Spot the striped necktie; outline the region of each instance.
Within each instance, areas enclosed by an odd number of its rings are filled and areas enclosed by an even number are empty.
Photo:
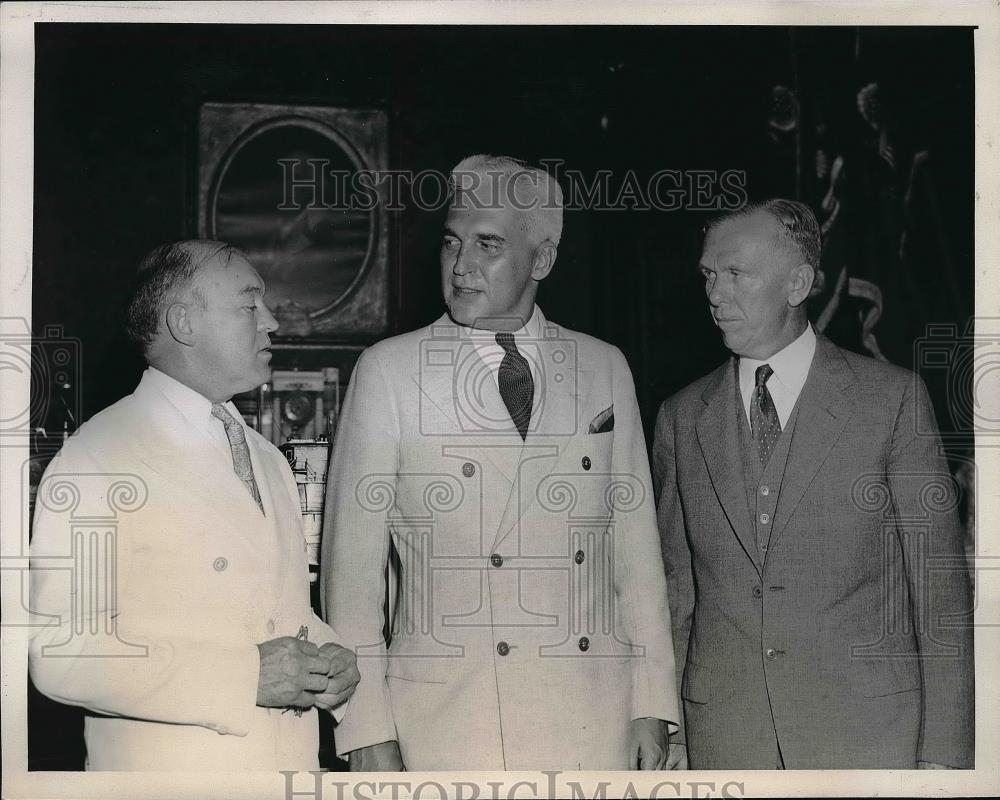
[[[248,447],[243,427],[223,405],[217,403],[212,405],[212,416],[222,421],[230,446],[234,472],[243,481],[261,512],[264,513],[261,496],[254,475]]]

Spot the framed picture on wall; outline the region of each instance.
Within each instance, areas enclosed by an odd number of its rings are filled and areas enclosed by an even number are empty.
[[[278,335],[328,338],[343,336],[376,337],[387,329],[389,303],[388,222],[378,178],[387,168],[387,117],[381,110],[249,103],[204,103],[198,112],[198,236],[232,243],[246,252],[266,282],[266,302],[282,324]]]

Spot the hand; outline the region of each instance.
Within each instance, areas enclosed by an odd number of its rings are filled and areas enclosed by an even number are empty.
[[[917,769],[926,770],[943,770],[956,769],[955,767],[939,764],[934,762],[922,761],[918,761]]]
[[[322,692],[327,688],[330,659],[320,654],[319,650],[314,643],[290,637],[281,637],[257,645],[260,655],[260,669],[256,705],[264,707],[311,707],[315,701],[314,692]]]
[[[669,745],[669,749],[666,767],[667,770],[688,770],[689,768],[686,746],[684,743],[672,741]]]
[[[349,763],[350,771],[371,772],[384,772],[405,771],[397,741],[393,740],[361,748],[350,752],[349,757]]]
[[[355,653],[333,642],[328,642],[319,649],[320,655],[328,658],[330,662],[325,689],[315,695],[315,702],[316,706],[325,710],[330,710],[349,699],[353,693],[360,680]]]
[[[631,721],[629,726],[628,743],[629,761],[628,770],[662,770],[666,767],[669,748],[668,726],[665,721],[653,718],[639,718]]]

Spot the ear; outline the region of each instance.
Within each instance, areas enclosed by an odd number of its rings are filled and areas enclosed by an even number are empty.
[[[193,330],[187,305],[180,302],[174,302],[167,308],[165,316],[167,330],[175,341],[186,346],[191,346],[193,342]]]
[[[533,261],[531,275],[534,280],[540,281],[546,277],[551,271],[557,258],[557,246],[550,240],[546,239],[536,248]]]
[[[790,270],[789,279],[789,293],[788,302],[791,307],[798,307],[806,300],[810,293],[816,274],[814,268],[808,264],[802,264]]]

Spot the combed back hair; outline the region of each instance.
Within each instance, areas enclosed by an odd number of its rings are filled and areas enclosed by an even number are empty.
[[[820,269],[821,247],[821,237],[820,228],[813,212],[808,206],[798,201],[777,198],[750,203],[737,210],[726,212],[714,218],[706,225],[705,234],[727,220],[744,217],[759,211],[767,213],[781,225],[781,231],[779,245],[794,247],[802,259],[817,271]]]
[[[558,246],[561,236],[563,217],[563,194],[557,180],[544,170],[512,157],[477,154],[462,159],[452,170],[449,183],[450,203],[455,205],[459,191],[485,187],[486,191],[477,194],[485,199],[485,203],[500,203],[503,208],[512,204],[521,211],[522,226],[533,247],[547,240]],[[463,198],[458,201],[477,207],[484,201],[473,198]]]
[[[143,258],[139,266],[135,288],[126,311],[126,330],[130,339],[145,353],[156,338],[163,312],[167,304],[176,300],[189,287],[200,266],[214,257],[222,255],[224,265],[240,250],[232,245],[210,240],[181,240],[156,247]],[[205,300],[195,287],[191,289],[195,299],[204,305]]]

